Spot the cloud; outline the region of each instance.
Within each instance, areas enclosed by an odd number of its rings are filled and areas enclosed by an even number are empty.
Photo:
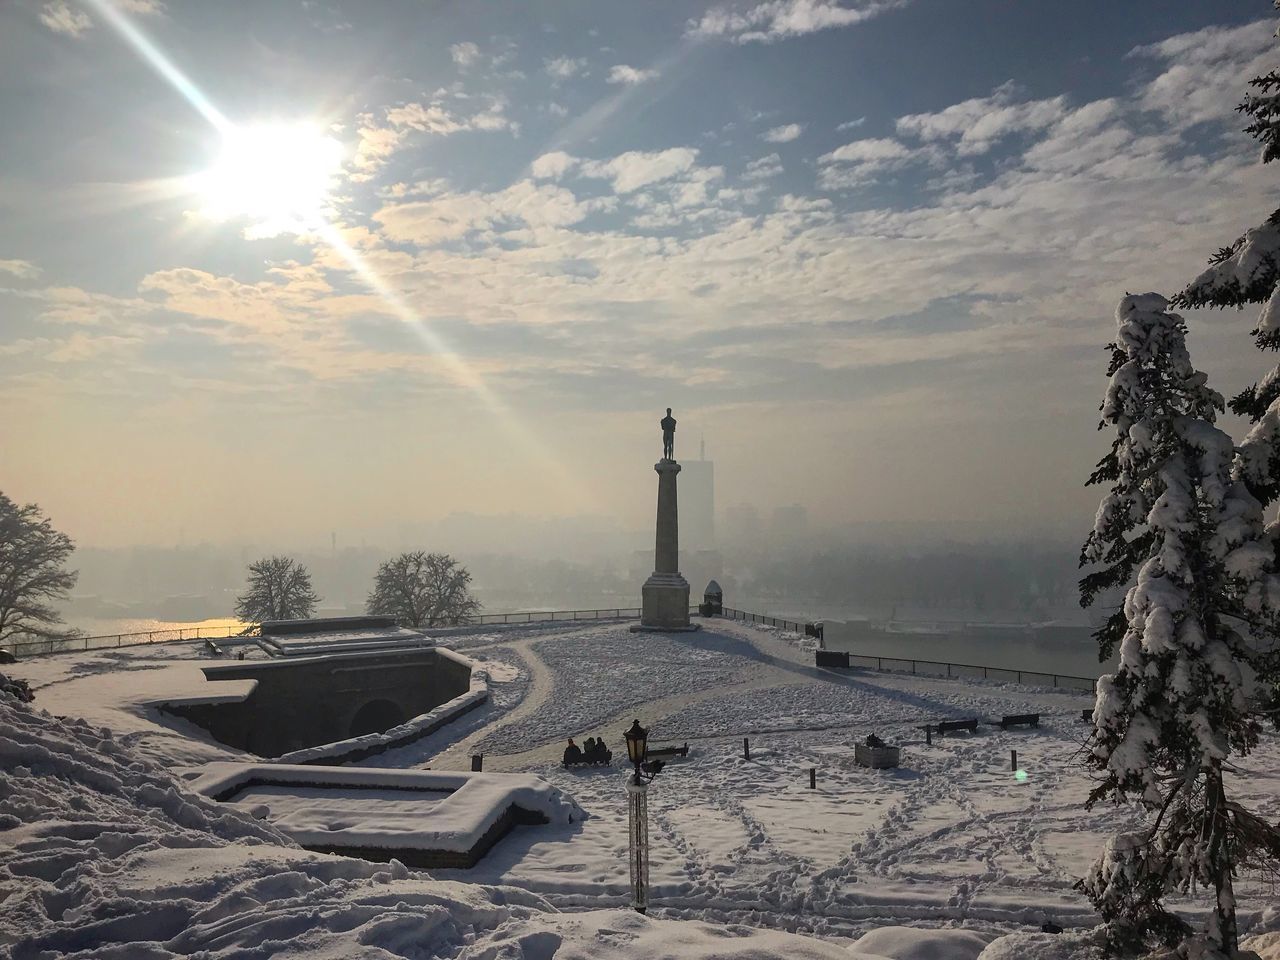
[[[581,169],[584,176],[611,179],[615,193],[625,194],[650,184],[682,174],[692,168],[699,153],[694,148],[680,147],[657,151],[632,151],[617,156],[607,161],[588,161],[583,163]]]
[[[449,193],[428,200],[389,204],[374,213],[373,219],[381,225],[386,236],[398,242],[411,242],[425,247],[460,239],[476,231],[509,232],[521,227],[533,228],[563,227],[578,223],[592,211],[607,207],[612,201],[601,199],[580,201],[566,188],[551,184],[522,180],[498,192]]]
[[[466,115],[456,112],[439,99],[428,103],[410,102],[384,110],[381,118],[368,114],[361,115],[357,129],[358,141],[352,163],[352,179],[358,182],[369,180],[403,144],[410,133],[419,132],[437,136],[448,136],[465,131],[492,131],[509,130],[518,134],[519,124],[506,115],[506,99],[491,96],[487,107],[478,112]]]
[[[761,135],[763,140],[773,143],[786,143],[798,139],[802,134],[803,126],[797,123],[793,123],[772,128]]]
[[[740,44],[752,42],[770,42],[832,28],[846,27],[861,22],[889,9],[904,5],[907,0],[855,0],[848,6],[833,0],[767,0],[743,10],[724,5],[711,8],[700,19],[687,21],[686,36],[698,38],[724,38]]]
[[[41,272],[37,266],[29,261],[18,259],[0,259],[0,272],[8,273],[20,279],[36,279]]]
[[[473,42],[465,41],[453,44],[449,48],[453,63],[464,69],[479,60],[480,54],[479,47]]]
[[[779,155],[775,153],[751,161],[747,164],[743,175],[744,179],[759,180],[765,179],[780,175],[783,171],[783,166]]]
[[[558,179],[575,166],[579,162],[576,158],[563,151],[554,151],[540,156],[533,161],[530,168],[531,175],[536,179]]]
[[[882,173],[896,171],[915,161],[936,159],[936,151],[930,148],[911,148],[892,138],[868,138],[850,142],[818,158],[820,185],[827,189],[844,189],[860,186],[876,179]]]
[[[586,59],[576,59],[563,56],[544,60],[544,70],[552,77],[557,80],[569,79],[583,71],[587,63]]]
[[[48,0],[42,7],[39,17],[41,22],[52,31],[74,37],[78,37],[94,27],[93,20],[82,10],[74,8],[68,0]],[[161,0],[111,0],[115,7],[124,13],[139,16],[159,16],[167,9]]]
[[[67,0],[51,0],[42,7],[39,20],[49,29],[55,32],[77,37],[92,28],[94,22],[82,11],[72,9]]]
[[[837,132],[843,132],[860,127],[864,124],[867,118],[863,116],[850,121],[843,122],[836,127]]]
[[[896,121],[897,133],[929,141],[958,139],[957,152],[961,155],[985,154],[998,140],[1017,132],[1037,132],[1050,127],[1064,116],[1067,110],[1065,97],[1020,102],[1015,100],[1018,91],[1015,84],[1008,82],[999,87],[988,97],[971,99],[952,105],[941,111],[903,116]]]
[[[1141,107],[1159,112],[1184,127],[1203,121],[1235,122],[1238,118],[1223,107],[1241,100],[1249,77],[1268,73],[1274,67],[1275,21],[1261,20],[1235,27],[1210,26],[1197,31],[1175,35],[1157,43],[1133,48],[1129,57],[1165,61],[1163,71],[1144,87],[1140,101]]]
[[[658,77],[658,71],[653,69],[639,69],[627,65],[619,64],[612,67],[607,79],[607,83],[614,84],[635,85]]]

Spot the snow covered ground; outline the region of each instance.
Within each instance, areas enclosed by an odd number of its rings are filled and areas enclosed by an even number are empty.
[[[151,777],[128,800],[151,811],[167,791],[196,813],[178,814],[181,829],[128,826],[124,800],[98,814],[101,773],[59,773],[81,784],[45,801],[59,814],[37,819],[38,798],[3,820],[15,800],[10,780],[0,796],[0,893],[22,936],[0,931],[0,955],[37,956],[40,948],[71,953],[70,929],[112,923],[121,938],[151,929],[127,917],[130,892],[154,887],[159,947],[152,953],[106,952],[100,938],[85,956],[168,956],[200,949],[231,957],[279,906],[278,939],[311,944],[315,956],[597,957],[882,956],[900,959],[1087,955],[1095,915],[1072,884],[1127,813],[1113,808],[1081,809],[1089,783],[1073,757],[1087,727],[1078,719],[1088,695],[990,682],[818,670],[798,639],[770,628],[716,621],[698,634],[635,636],[621,623],[478,631],[447,640],[487,669],[492,697],[484,706],[423,740],[366,760],[364,766],[466,770],[472,753],[485,753],[484,770],[534,773],[574,798],[590,817],[566,826],[517,828],[472,870],[420,872],[304,853],[268,826],[179,792],[159,768],[246,757],[146,705],[152,689],[200,651],[187,645],[49,657],[6,668],[36,688],[35,706],[61,716],[87,716],[92,727],[47,723],[79,744],[48,749],[52,771],[67,752],[120,751],[116,781]],[[690,757],[671,763],[650,788],[653,906],[648,920],[620,910],[627,902],[625,774],[621,767],[563,770],[558,763],[566,736],[602,735],[621,757],[621,732],[635,716],[650,727],[652,744],[690,743]],[[1270,733],[1231,786],[1268,817],[1280,820],[1280,739]],[[919,726],[929,720],[1033,712],[1043,715],[1040,730],[982,730],[925,744]],[[1246,875],[1237,888],[1247,932],[1280,931],[1280,890]],[[871,771],[853,765],[853,745],[872,731],[904,748],[901,770]],[[1001,934],[1034,932],[1047,919],[1069,929],[1065,936],[997,941]],[[1023,777],[1010,770],[1010,751],[1016,750]],[[742,737],[751,739],[751,760],[742,758]],[[427,923],[433,908],[451,916]]]

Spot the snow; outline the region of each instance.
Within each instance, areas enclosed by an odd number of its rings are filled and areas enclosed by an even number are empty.
[[[1277,264],[1280,260],[1280,224],[1268,222],[1248,230],[1236,247],[1232,255],[1202,272],[1188,287],[1184,295],[1194,302],[1213,298],[1216,291],[1223,290],[1239,295],[1255,294],[1255,285],[1274,280]],[[1263,327],[1260,319],[1259,329],[1269,332],[1273,327]],[[1267,314],[1267,321],[1275,320],[1273,316]]]
[[[900,927],[885,927],[869,932],[854,942],[853,948],[860,952],[885,956],[900,960],[977,960],[991,939],[966,930],[923,929]]]
[[[1099,938],[1092,931],[1084,933],[1044,934],[1014,934],[1001,937],[990,944],[980,956],[978,960],[1100,960],[1102,953]]]
[[[886,957],[895,944],[863,948],[859,936],[896,927],[944,933],[956,960],[973,960],[974,937],[990,942],[982,958],[1076,960],[1098,917],[1074,888],[1110,835],[1135,824],[1135,810],[1081,806],[1091,784],[1075,757],[1088,727],[1078,718],[1090,695],[1006,683],[814,668],[812,655],[775,628],[714,620],[696,634],[634,638],[624,622],[459,632],[449,639],[489,673],[490,701],[421,740],[338,771],[364,782],[341,798],[313,792],[317,768],[308,764],[294,788],[253,787],[216,806],[167,771],[198,767],[206,776],[265,763],[202,738],[203,731],[145,706],[165,680],[199,672],[194,645],[33,659],[5,669],[36,687],[36,708],[95,718],[86,727],[29,712],[23,727],[10,700],[0,705],[0,736],[46,736],[51,754],[83,765],[65,770],[0,759],[5,770],[24,765],[32,774],[0,779],[0,900],[8,893],[0,957],[52,955],[163,957],[202,950],[218,960],[266,943],[314,956],[542,957],[553,943],[561,957]],[[443,791],[415,788],[375,809],[370,800],[394,778],[436,774],[460,785],[480,744],[485,744],[484,773],[513,773],[574,801],[588,816],[514,830],[471,869],[424,872],[301,851],[290,834],[330,822],[372,833],[424,825]],[[649,919],[628,913],[626,806],[622,767],[564,770],[558,762],[566,736],[603,735],[620,757],[622,731],[636,715],[650,727],[653,744],[690,741],[690,757],[671,762],[649,789],[653,905]],[[1232,794],[1272,820],[1280,819],[1280,741],[1270,733],[1230,782]],[[929,719],[1041,712],[1040,730],[1007,732],[983,725],[978,735],[924,741],[918,726]],[[1237,888],[1245,936],[1280,927],[1267,883],[1245,874]],[[872,731],[902,748],[902,769],[872,772],[853,763],[854,745]],[[1174,897],[1174,908],[1195,917],[1204,900]],[[642,642],[639,670],[615,669]],[[1061,937],[1036,933],[1047,919],[1068,929]],[[1017,750],[1025,782],[1010,773],[1009,750]],[[97,785],[104,771],[130,788]],[[638,701],[628,685],[639,682],[649,702]],[[742,758],[742,736],[751,737],[751,761]],[[264,821],[248,814],[262,805],[272,811]],[[818,769],[818,789],[807,787],[810,767]]]
[[[312,632],[273,632],[271,624],[267,624],[258,643],[273,656],[292,657],[344,652],[369,652],[386,649],[400,648],[431,647],[435,642],[422,631],[396,626],[371,626],[366,624],[338,629],[325,630],[318,628]],[[338,624],[350,623],[350,618],[340,618]],[[314,621],[319,625],[325,621]],[[286,621],[282,626],[290,625]]]

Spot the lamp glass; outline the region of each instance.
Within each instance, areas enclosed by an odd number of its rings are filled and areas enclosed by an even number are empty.
[[[634,719],[632,726],[623,734],[626,742],[629,760],[634,764],[643,763],[647,755],[647,729],[640,726],[639,721]]]

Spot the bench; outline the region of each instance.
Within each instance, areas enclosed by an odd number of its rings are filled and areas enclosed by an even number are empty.
[[[687,741],[682,747],[666,747],[652,748],[647,751],[647,760],[665,760],[677,757],[683,758],[688,756],[689,748]]]
[[[220,657],[224,655],[224,651],[211,639],[204,639],[204,646],[206,651],[213,656]]]
[[[606,766],[610,765],[611,759],[611,754],[608,759],[596,757],[590,758],[585,758],[570,762],[563,762],[562,765],[567,768],[582,766]]]
[[[954,732],[965,731],[972,733],[977,733],[979,720],[976,718],[965,720],[942,721],[931,725],[925,725],[926,732],[941,735]]]
[[[1039,713],[1029,713],[1031,714],[1013,715],[1004,715],[998,724],[1002,730],[1007,730],[1010,726],[1024,725],[1038,728],[1040,717]]]
[[[819,649],[815,651],[815,663],[816,667],[839,668],[850,668],[850,654],[845,651],[835,651]]]
[[[594,752],[590,753],[582,752],[579,754],[578,758],[572,761],[562,760],[562,763],[565,768],[580,766],[607,766],[611,764],[612,756],[612,751],[606,749],[602,752]]]

